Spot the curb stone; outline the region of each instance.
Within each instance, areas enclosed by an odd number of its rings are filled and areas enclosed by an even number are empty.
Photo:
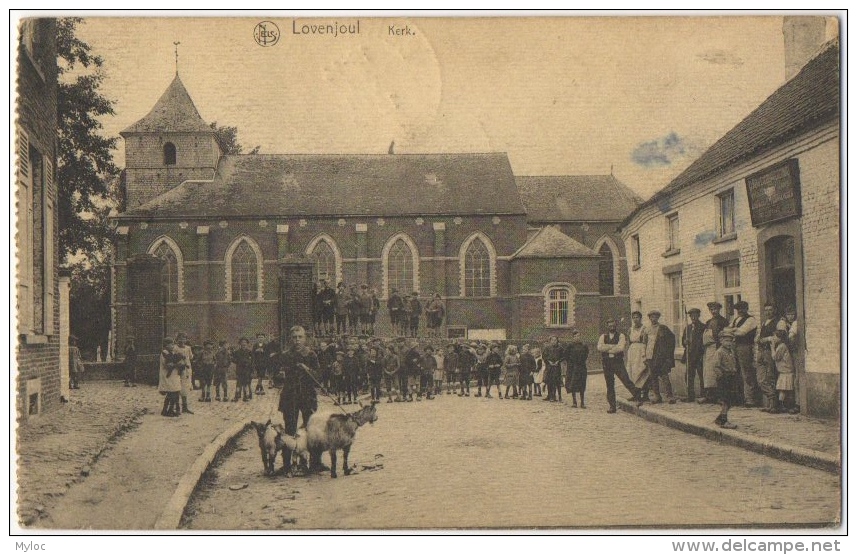
[[[208,469],[219,453],[226,447],[229,442],[249,429],[251,425],[251,419],[236,423],[217,436],[206,448],[183,475],[165,508],[154,525],[154,530],[177,530],[186,507],[193,492],[203,475]]]
[[[653,408],[639,407],[624,400],[617,399],[617,404],[623,411],[633,414],[651,422],[660,424],[677,430],[696,435],[725,444],[738,447],[770,457],[836,474],[841,474],[841,461],[839,457],[828,453],[757,438],[740,431],[721,429],[711,425],[705,425],[679,415],[672,414]]]

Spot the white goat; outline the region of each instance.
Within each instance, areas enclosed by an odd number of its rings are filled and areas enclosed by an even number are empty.
[[[329,451],[331,460],[331,477],[336,479],[337,450],[343,450],[343,471],[345,475],[351,474],[348,465],[348,456],[358,428],[367,423],[374,423],[377,419],[375,401],[371,405],[363,407],[357,411],[346,415],[340,414],[324,414],[316,413],[311,416],[307,425],[307,446],[310,453],[311,461],[320,462],[320,458],[323,451]]]

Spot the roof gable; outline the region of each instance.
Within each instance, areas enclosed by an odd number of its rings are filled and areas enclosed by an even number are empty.
[[[817,56],[808,62],[798,74],[779,88],[745,118],[711,146],[695,161],[666,186],[641,205],[624,220],[623,226],[640,210],[675,192],[718,172],[726,169],[766,149],[776,145],[803,132],[837,119],[840,113],[840,51],[838,38],[825,45]]]
[[[531,237],[527,241],[520,249],[513,254],[512,259],[525,258],[600,257],[600,254],[589,248],[563,233],[558,226],[548,225],[541,229]]]
[[[120,134],[160,132],[200,132],[213,133],[212,129],[207,125],[200,115],[177,73],[176,76],[148,114],[138,121],[124,130]]]
[[[189,181],[124,214],[137,217],[180,217],[349,216],[459,215],[525,214],[506,153],[478,154],[291,155],[232,155],[220,157],[213,181]]]
[[[642,199],[612,175],[576,175],[574,176],[516,176],[516,182],[528,215],[528,221],[535,222],[585,221],[621,221],[641,203]]]

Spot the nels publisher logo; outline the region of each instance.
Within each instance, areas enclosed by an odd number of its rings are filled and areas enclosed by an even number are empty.
[[[255,26],[253,34],[255,42],[263,47],[269,47],[274,45],[279,41],[280,35],[280,31],[277,25],[271,21],[262,21]]]

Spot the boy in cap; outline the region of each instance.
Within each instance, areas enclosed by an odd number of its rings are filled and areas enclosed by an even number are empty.
[[[410,336],[415,338],[418,337],[419,320],[422,314],[422,305],[419,299],[419,293],[415,291],[410,298],[408,309],[409,327]]]
[[[469,345],[462,345],[458,354],[458,361],[457,365],[459,377],[460,387],[459,397],[470,396],[469,386],[471,378],[471,373],[473,368],[476,364],[476,357],[475,352],[476,342]]]
[[[728,413],[733,395],[737,388],[738,374],[738,362],[734,342],[735,335],[730,327],[720,332],[719,338],[721,343],[716,352],[714,363],[714,371],[717,382],[717,392],[721,407],[720,413],[715,420],[716,424],[722,428],[734,430],[737,426],[733,423],[728,422]]]
[[[219,344],[219,348],[215,355],[215,367],[213,377],[213,383],[216,395],[215,400],[218,401],[228,402],[227,373],[229,367],[231,363],[231,354],[226,340],[220,340]],[[221,398],[221,386],[223,394]]]
[[[253,355],[250,349],[249,339],[243,336],[239,340],[239,349],[232,353],[232,361],[236,366],[236,375],[237,379],[235,397],[231,400],[236,403],[240,399],[247,401],[252,398],[252,393],[250,390],[252,378],[253,359]]]
[[[69,358],[70,380],[70,389],[79,389],[83,373],[83,365],[79,349],[77,346],[77,339],[75,335],[70,335],[68,340],[69,346]]]
[[[214,342],[210,339],[203,342],[203,349],[200,353],[199,376],[202,386],[201,396],[199,402],[211,402],[211,388],[216,362],[216,353],[214,349]]]

